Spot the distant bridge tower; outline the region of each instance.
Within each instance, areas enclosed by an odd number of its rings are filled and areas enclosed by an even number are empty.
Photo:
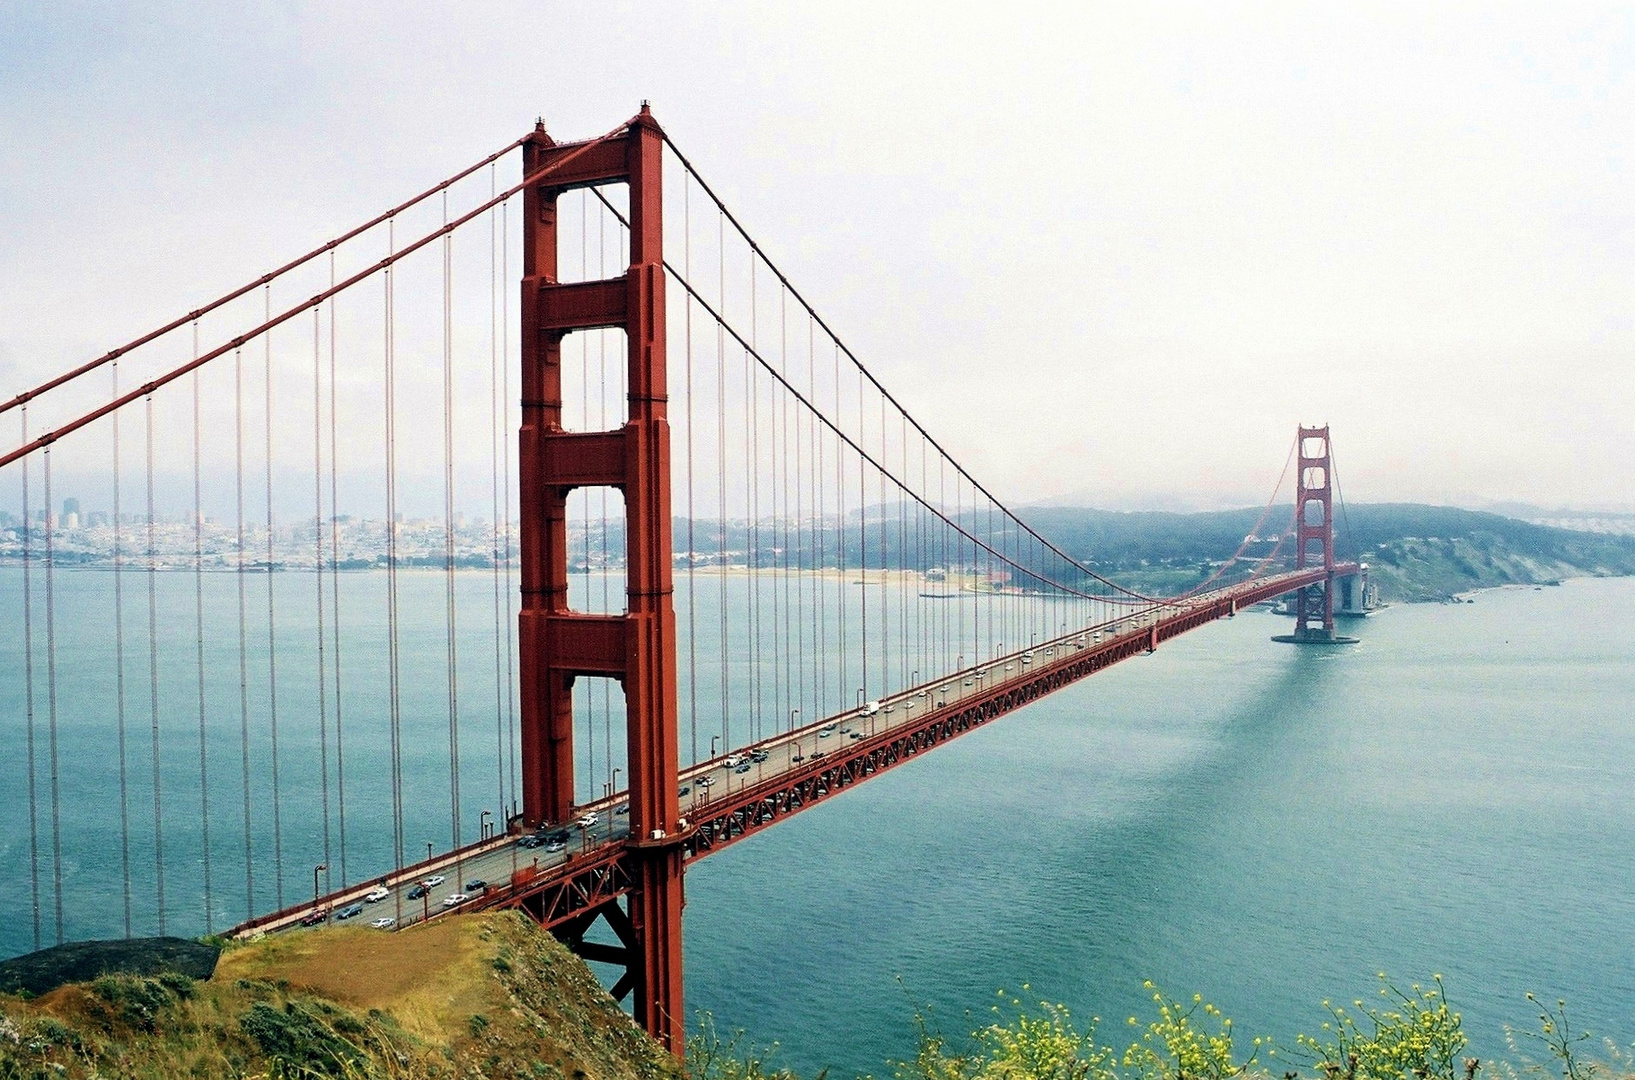
[[[1296,505],[1297,569],[1320,566],[1328,572],[1322,581],[1299,589],[1295,595],[1295,628],[1292,634],[1275,636],[1274,641],[1302,644],[1350,644],[1358,640],[1334,634],[1334,599],[1335,565],[1332,511],[1333,476],[1329,426],[1299,427],[1297,437],[1297,490]]]
[[[611,897],[586,907],[583,920],[563,935],[587,957],[625,963],[626,971],[613,993],[634,992],[634,1019],[678,1057],[684,1048],[681,943],[683,821],[679,817],[676,641],[671,550],[670,433],[667,418],[664,273],[661,210],[662,133],[645,106],[622,135],[588,144],[558,144],[540,126],[524,147],[524,176],[564,159],[572,159],[524,192],[524,261],[521,306],[522,425],[519,438],[521,609],[519,616],[523,824],[566,823],[575,812],[572,691],[576,678],[599,676],[620,679],[626,700],[630,838],[617,868],[627,886],[628,916]],[[624,493],[626,512],[627,611],[623,615],[579,614],[568,607],[566,504],[572,489],[611,486]],[[567,190],[617,183],[629,186],[630,265],[622,275],[604,280],[563,283],[558,278],[557,200]],[[620,428],[603,432],[568,432],[563,425],[562,341],[568,334],[599,328],[622,328],[628,343],[629,420]],[[622,950],[583,942],[584,930],[600,915],[623,940]]]

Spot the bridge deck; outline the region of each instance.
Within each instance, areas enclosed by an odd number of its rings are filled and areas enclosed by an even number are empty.
[[[855,708],[747,748],[764,754],[746,770],[728,766],[724,756],[681,771],[683,835],[657,841],[681,846],[688,862],[701,858],[997,717],[1176,636],[1252,605],[1323,579],[1322,568],[1289,572],[1200,594],[1172,604],[1152,607],[978,665],[880,701],[872,714]],[[573,828],[571,842],[558,852],[520,848],[517,835],[501,835],[244,924],[234,931],[240,935],[288,930],[319,910],[335,912],[362,899],[376,885],[388,890],[388,898],[365,906],[361,921],[390,916],[400,927],[458,909],[522,907],[548,927],[563,923],[630,891],[623,856],[632,842],[624,792],[580,808],[598,817],[594,826]],[[434,877],[445,879],[418,900],[406,895],[418,883]],[[463,903],[444,905],[458,891],[471,896]],[[487,886],[474,891],[464,887],[479,880]],[[1336,572],[1355,572],[1348,564]]]

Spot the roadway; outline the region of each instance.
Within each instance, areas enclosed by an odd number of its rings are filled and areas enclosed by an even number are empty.
[[[680,771],[680,813],[688,822],[709,819],[712,806],[740,799],[745,791],[777,787],[780,777],[821,767],[826,758],[854,755],[858,746],[888,742],[894,732],[925,726],[928,718],[957,711],[960,705],[1035,679],[1087,651],[1122,645],[1153,634],[1156,623],[1188,630],[1206,609],[1220,609],[1225,599],[1261,599],[1297,573],[1288,573],[1129,613],[1112,621],[1001,656],[899,694],[876,700]],[[363,910],[348,921],[363,924],[389,917],[397,929],[446,912],[490,905],[494,889],[507,893],[519,872],[529,880],[547,881],[620,850],[629,836],[626,791],[577,808],[579,816],[595,814],[594,824],[557,826],[570,834],[559,850],[523,846],[519,835],[503,834],[243,925],[239,935],[299,929],[302,919],[321,909],[333,914],[355,904]],[[422,898],[408,896],[418,883],[440,878]],[[365,902],[365,894],[379,885],[388,895],[375,902]],[[457,904],[449,899],[459,893],[470,898]]]

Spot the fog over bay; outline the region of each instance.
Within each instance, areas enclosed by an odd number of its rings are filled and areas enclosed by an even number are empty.
[[[519,136],[542,114],[558,138],[598,135],[651,99],[655,115],[827,319],[952,454],[1009,501],[1202,508],[1264,501],[1298,422],[1330,422],[1349,499],[1635,509],[1635,289],[1635,15],[1615,5],[1343,8],[1065,5],[491,5],[281,4],[258,8],[90,3],[70,7],[0,4],[0,390],[5,396],[99,353],[277,264]],[[488,409],[486,381],[459,390]]]

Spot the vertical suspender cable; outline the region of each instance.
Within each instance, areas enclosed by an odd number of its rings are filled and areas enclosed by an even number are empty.
[[[586,707],[585,712],[587,765],[586,780],[590,787],[588,802],[594,800],[595,752],[594,707],[595,691],[601,680],[586,680],[584,694]],[[583,510],[584,580],[584,610],[590,610],[592,597],[591,564],[590,496],[587,489],[574,489],[579,495]],[[580,334],[581,372],[581,388],[582,430],[590,430],[590,405],[588,395],[589,340],[584,334]],[[581,280],[590,280],[588,269],[588,192],[581,191]],[[599,338],[605,331],[597,331]]]
[[[443,236],[443,360],[444,540],[448,706],[450,765],[451,831],[453,850],[458,851],[461,842],[460,809],[459,717],[457,663],[453,467],[453,400],[452,233]],[[448,197],[445,189],[442,202],[444,225],[448,220]]]
[[[789,517],[793,516],[795,525],[794,568],[799,571],[800,521],[799,410],[796,411],[794,442],[797,454],[794,472],[794,511],[790,513],[789,397],[780,391],[784,432],[784,456],[783,482],[785,514],[784,537],[784,566],[786,685],[792,709],[803,705],[803,693],[798,694],[796,674],[800,673],[799,686],[804,687],[804,650],[797,645],[801,636],[801,619],[795,615],[791,595],[791,546],[789,542]],[[786,292],[780,291],[780,331],[785,375],[791,375],[788,357]],[[794,600],[801,599],[801,580],[796,578]],[[793,714],[789,718],[793,725]]]
[[[821,482],[826,479],[823,467],[823,441],[819,426],[814,423],[810,427],[813,449],[809,457],[810,479],[814,512],[813,527],[816,543],[813,584],[817,648],[813,655],[814,720],[827,716],[822,667],[827,661],[826,590],[824,586],[826,559],[825,526],[825,503]],[[816,404],[815,377],[815,321],[808,315],[808,400]]]
[[[490,409],[491,475],[491,553],[495,641],[495,713],[498,786],[496,793],[499,820],[507,818],[506,808],[509,804],[506,787],[509,773],[505,755],[506,744],[504,705],[505,690],[504,677],[502,595],[500,543],[501,516],[500,510],[499,457],[500,425],[499,421],[498,262],[497,207],[489,210],[490,238],[490,375],[491,405]],[[497,165],[490,164],[491,198],[497,193]]]
[[[757,366],[753,364],[749,350],[744,351],[746,410],[746,444],[745,474],[750,537],[748,601],[750,617],[749,624],[753,640],[751,659],[753,670],[751,699],[753,704],[750,739],[753,743],[761,739],[763,714],[761,685],[760,564],[758,397],[759,383]],[[750,267],[750,349],[756,349],[757,303],[755,262],[752,256]]]
[[[383,388],[386,483],[387,606],[388,614],[388,713],[393,821],[394,867],[401,871],[405,860],[402,792],[403,788],[399,651],[399,621],[397,579],[397,539],[395,421],[395,294],[393,268],[387,267],[383,280]],[[388,222],[388,252],[395,250],[395,223],[395,219]],[[403,920],[401,892],[395,891],[398,923]]]
[[[335,723],[337,800],[339,826],[339,865],[342,888],[348,883],[344,754],[342,726],[342,706],[340,630],[339,550],[337,396],[337,339],[336,316],[337,297],[330,298],[329,343],[329,393],[330,405],[329,424],[330,458],[330,566],[332,630],[332,651]],[[335,285],[335,252],[330,250],[330,286]]]
[[[512,814],[518,811],[515,794],[518,787],[515,712],[514,637],[516,622],[513,611],[514,593],[512,587],[512,536],[510,488],[510,445],[509,336],[508,291],[501,285],[501,359],[502,405],[504,418],[502,444],[502,474],[504,498],[504,540],[506,615],[506,691],[507,745],[510,758],[508,773],[511,778]],[[508,239],[508,201],[501,203],[501,282],[509,282]]]
[[[145,397],[146,564],[147,585],[150,728],[156,881],[156,914],[158,935],[163,936],[166,929],[164,883],[164,858],[162,816],[161,758],[159,721],[156,589],[157,558],[155,536],[154,489],[154,433],[153,400],[151,392]]]
[[[837,434],[836,449],[837,532],[838,536],[837,621],[840,655],[837,711],[845,709],[850,700],[848,656],[849,627],[846,620],[846,595],[849,583],[846,561],[846,491],[844,449]],[[837,343],[834,354],[835,415],[837,432],[842,421],[839,352]]]
[[[797,604],[795,666],[797,672],[798,702],[802,711],[802,718],[808,722],[818,719],[814,710],[807,707],[806,695],[806,656],[805,633],[808,616],[806,597],[808,582],[816,580],[808,575],[806,548],[805,495],[805,462],[802,418],[805,410],[797,407],[794,412],[795,424],[794,434],[795,446],[794,480],[795,488],[795,516],[796,586]],[[810,370],[810,353],[808,359],[808,374]]]
[[[195,610],[195,650],[196,654],[200,816],[203,884],[206,933],[213,933],[213,907],[208,789],[208,754],[205,695],[202,547],[201,437],[202,429],[199,373],[196,369],[192,375],[193,454],[192,458]],[[196,319],[193,324],[193,352],[198,357],[198,323]]]
[[[121,856],[124,933],[126,938],[132,937],[132,906],[129,837],[129,808],[126,717],[125,662],[123,624],[123,597],[122,576],[123,562],[120,479],[120,410],[115,410],[112,419],[113,447],[113,553],[115,625],[116,713],[120,785]],[[113,398],[119,397],[118,361],[114,360],[111,366]]]
[[[858,695],[864,703],[870,700],[869,691],[868,584],[867,566],[868,554],[866,471],[867,463],[861,448],[866,437],[866,419],[864,405],[864,383],[862,373],[859,369],[858,382],[858,417],[859,541],[859,552],[861,591],[859,604],[861,635],[861,684]]]
[[[240,710],[241,778],[246,917],[255,915],[249,735],[248,659],[245,569],[244,465],[243,349],[234,349],[235,401],[236,590],[237,594]]]
[[[609,559],[607,486],[601,486],[598,491],[599,496],[601,561],[600,576],[602,598],[601,611],[610,611],[610,563]],[[613,774],[611,740],[611,686],[609,680],[599,680],[601,688],[604,747],[604,767],[608,794],[612,795]],[[607,430],[607,392],[606,329],[599,329],[597,333],[599,378],[598,401],[598,430]],[[599,206],[598,219],[598,279],[606,279],[606,214]],[[588,416],[589,403],[587,399],[586,406]]]
[[[322,863],[326,868],[326,881],[334,861],[331,856],[331,819],[330,814],[328,717],[325,624],[323,497],[322,442],[322,342],[321,305],[313,307],[313,355],[314,541],[316,604],[316,673],[317,709],[320,740],[320,790],[322,803],[323,851]]]
[[[59,754],[58,740],[54,584],[54,528],[52,514],[51,450],[48,446],[43,453],[44,498],[46,515],[45,528],[45,585],[49,759],[56,942],[62,945],[65,931],[63,910]]]
[[[693,299],[690,294],[685,297],[685,349],[686,439],[685,443],[688,557],[687,571],[688,593],[689,700],[691,751],[690,760],[694,764],[699,760],[697,682],[697,602],[696,569],[694,425],[696,417],[694,395],[694,362],[692,334]],[[684,217],[684,268],[691,279],[690,177],[684,170]]]
[[[721,741],[724,748],[730,749],[731,694],[729,690],[727,584],[728,525],[726,483],[727,461],[726,453],[725,328],[718,318],[716,325],[717,347],[716,365],[717,385],[716,421],[718,512],[718,583],[717,592],[719,609],[718,648],[721,664],[719,708],[721,713]],[[725,279],[724,214],[718,211],[718,311],[725,312]]]
[[[889,531],[886,519],[887,475],[884,468],[876,469],[879,483],[880,509],[880,548],[882,577],[880,582],[881,602],[881,677],[878,696],[884,697],[889,691],[889,666],[891,650],[889,614],[890,580],[887,546]],[[883,464],[887,460],[886,411],[886,402],[882,394],[880,405],[881,435],[879,461]]]
[[[32,540],[30,520],[29,480],[31,461],[25,457],[22,462],[24,627],[26,732],[30,831],[30,857],[33,946],[36,951],[42,946],[39,886],[34,690],[33,679],[32,588]],[[22,443],[28,443],[27,404],[21,407]]]
[[[789,404],[787,395],[778,387],[773,387],[777,403],[775,414],[780,430],[778,452],[782,462],[775,483],[775,489],[782,501],[779,538],[782,551],[783,632],[778,639],[783,658],[785,699],[775,720],[780,725],[791,718],[795,700],[795,685],[792,666],[794,662],[790,567],[789,519],[790,515],[789,464]],[[780,288],[780,362],[787,378],[789,372],[787,330],[786,291]]]
[[[282,856],[282,820],[278,718],[274,542],[273,479],[273,407],[271,336],[270,330],[264,337],[264,416],[266,551],[268,661],[269,683],[269,714],[274,844],[275,899],[279,910],[284,906],[284,880]],[[265,312],[270,321],[270,284],[264,291]]]

